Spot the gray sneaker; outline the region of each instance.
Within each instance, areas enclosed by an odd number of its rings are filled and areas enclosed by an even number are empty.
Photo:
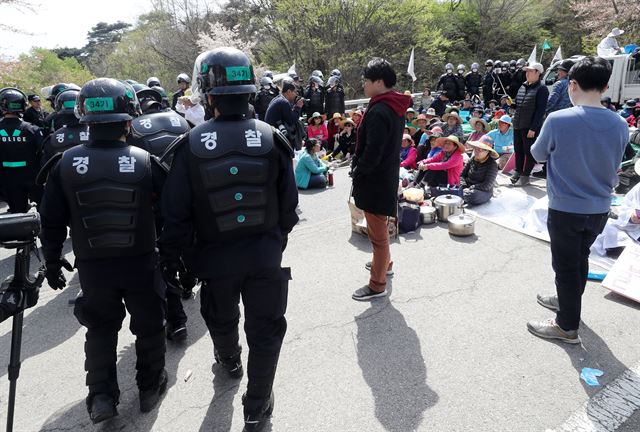
[[[557,295],[553,295],[545,296],[538,294],[537,297],[537,302],[542,306],[555,312],[559,311],[559,305]]]
[[[372,290],[367,286],[362,287],[364,288],[360,288],[353,293],[352,298],[358,301],[366,301],[375,298],[383,297],[389,295],[386,289],[381,292],[376,292]]]
[[[516,183],[515,182],[514,186],[524,186],[529,184],[530,183],[530,179],[529,176],[521,175],[523,176],[520,176]]]
[[[544,321],[531,321],[527,323],[527,328],[532,334],[545,339],[556,339],[569,344],[580,344],[581,340],[578,335],[578,331],[576,330],[565,331],[556,324],[554,319],[548,319]]]
[[[372,263],[371,261],[365,264],[365,269],[369,271],[371,271]],[[389,276],[393,276],[394,274],[393,270],[392,269],[388,269],[386,272],[386,275]]]

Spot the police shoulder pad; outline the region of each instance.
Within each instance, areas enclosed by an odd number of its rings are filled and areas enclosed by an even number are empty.
[[[35,183],[40,186],[45,184],[47,180],[50,171],[62,157],[62,153],[57,153],[50,158],[43,166],[38,173],[36,177]]]

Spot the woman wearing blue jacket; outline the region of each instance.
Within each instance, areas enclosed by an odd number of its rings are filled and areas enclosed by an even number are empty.
[[[296,186],[300,189],[325,188],[327,181],[325,174],[328,168],[320,160],[317,155],[321,148],[320,141],[313,138],[306,140],[305,147],[300,156],[295,171]]]

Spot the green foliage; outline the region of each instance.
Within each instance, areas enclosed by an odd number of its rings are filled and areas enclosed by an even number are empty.
[[[0,70],[0,87],[10,86],[19,88],[26,93],[40,93],[41,88],[60,82],[82,84],[94,77],[74,58],[61,59],[53,52],[45,49],[34,48],[29,55],[21,55],[17,62],[2,63]]]

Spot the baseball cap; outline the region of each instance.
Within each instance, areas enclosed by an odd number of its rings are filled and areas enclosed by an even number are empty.
[[[537,62],[531,62],[526,66],[522,69],[535,70],[539,71],[542,74],[544,72],[544,68],[542,64]]]

